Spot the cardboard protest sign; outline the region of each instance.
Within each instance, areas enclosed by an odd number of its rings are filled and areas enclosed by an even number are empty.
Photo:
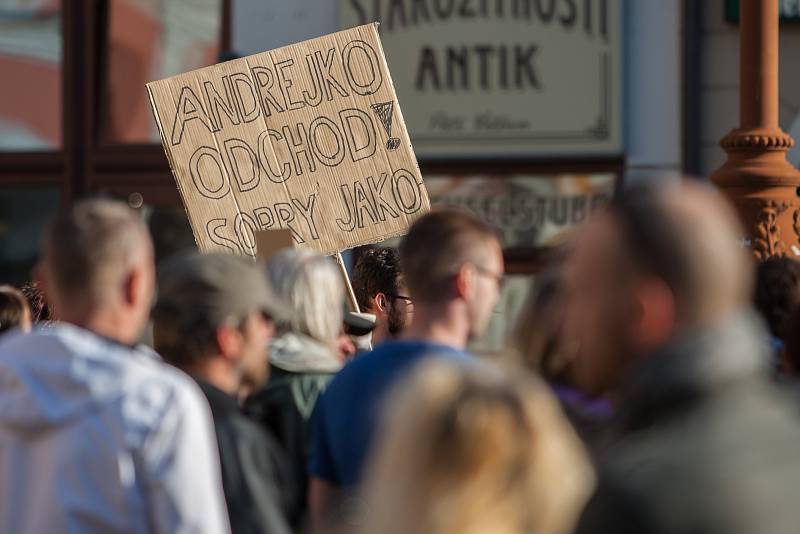
[[[396,96],[374,23],[146,84],[161,138],[200,250],[227,250],[255,257],[257,231],[283,228],[290,229],[295,245],[329,254],[355,246],[376,242],[404,233],[412,220],[429,210],[429,202]]]

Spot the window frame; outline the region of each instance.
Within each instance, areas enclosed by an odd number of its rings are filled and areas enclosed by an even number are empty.
[[[101,105],[100,97],[106,74],[104,64],[107,41],[107,23],[109,0],[84,0],[80,2],[63,1],[61,8],[61,31],[62,47],[61,70],[62,122],[62,149],[53,151],[27,152],[0,152],[0,187],[31,186],[55,186],[61,188],[63,202],[69,202],[89,194],[112,194],[124,196],[133,192],[147,192],[146,200],[155,205],[174,205],[179,199],[163,149],[159,144],[151,143],[116,145],[104,145],[99,136]],[[221,29],[221,49],[226,52],[230,47],[231,0],[222,0]]]
[[[113,145],[104,144],[100,138],[101,98],[105,75],[105,55],[107,48],[109,0],[85,0],[78,2],[63,0],[62,5],[62,123],[63,145],[61,150],[45,152],[0,152],[0,187],[27,186],[61,186],[62,202],[69,202],[89,194],[108,194],[124,198],[135,192],[142,194],[145,203],[154,206],[180,206],[180,198],[162,147],[157,143]],[[617,187],[621,184],[626,159],[624,155],[596,157],[543,158],[442,159],[418,161],[423,174],[488,174],[492,175],[582,173],[612,172],[617,175]],[[547,253],[544,249],[532,247],[505,251],[513,272],[529,272],[542,262]],[[221,0],[221,52],[229,52],[231,48],[232,0]]]

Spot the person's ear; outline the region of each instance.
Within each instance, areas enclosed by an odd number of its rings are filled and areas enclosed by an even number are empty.
[[[377,311],[383,313],[387,313],[389,306],[389,300],[387,296],[383,293],[378,292],[375,296],[373,300],[374,305]]]
[[[130,271],[123,282],[123,299],[128,306],[134,306],[138,300],[140,291],[141,279],[140,275],[134,271]]]
[[[143,272],[139,269],[131,269],[125,279],[123,285],[123,297],[126,304],[131,307],[140,305],[145,300],[149,303],[150,298],[148,293],[147,281]]]
[[[665,343],[672,335],[676,326],[677,314],[675,298],[673,292],[665,282],[659,279],[648,279],[639,284],[637,290],[637,306],[638,316],[636,321],[637,329],[635,340],[640,350],[646,351],[652,350]]]
[[[471,292],[475,282],[475,271],[472,265],[468,263],[464,263],[460,267],[453,279],[453,286],[457,297],[467,297]]]
[[[219,352],[225,359],[236,360],[241,353],[244,342],[244,335],[239,329],[229,325],[223,325],[216,328],[216,340]]]

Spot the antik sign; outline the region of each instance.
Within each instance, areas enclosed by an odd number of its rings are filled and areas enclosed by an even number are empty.
[[[539,156],[585,154],[615,154],[621,152],[621,0],[341,0],[340,27],[348,27],[379,20],[381,38],[416,153],[429,156],[466,155],[480,156],[516,154]]]

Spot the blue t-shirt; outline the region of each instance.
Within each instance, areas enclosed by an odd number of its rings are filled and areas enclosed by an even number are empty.
[[[419,361],[428,357],[443,357],[464,360],[469,358],[468,353],[449,346],[423,341],[388,341],[381,344],[370,353],[353,360],[343,368],[331,382],[317,403],[312,422],[312,443],[309,471],[312,476],[344,488],[352,488],[358,484],[363,463],[368,453],[374,430],[381,408],[380,404],[384,396]]]

